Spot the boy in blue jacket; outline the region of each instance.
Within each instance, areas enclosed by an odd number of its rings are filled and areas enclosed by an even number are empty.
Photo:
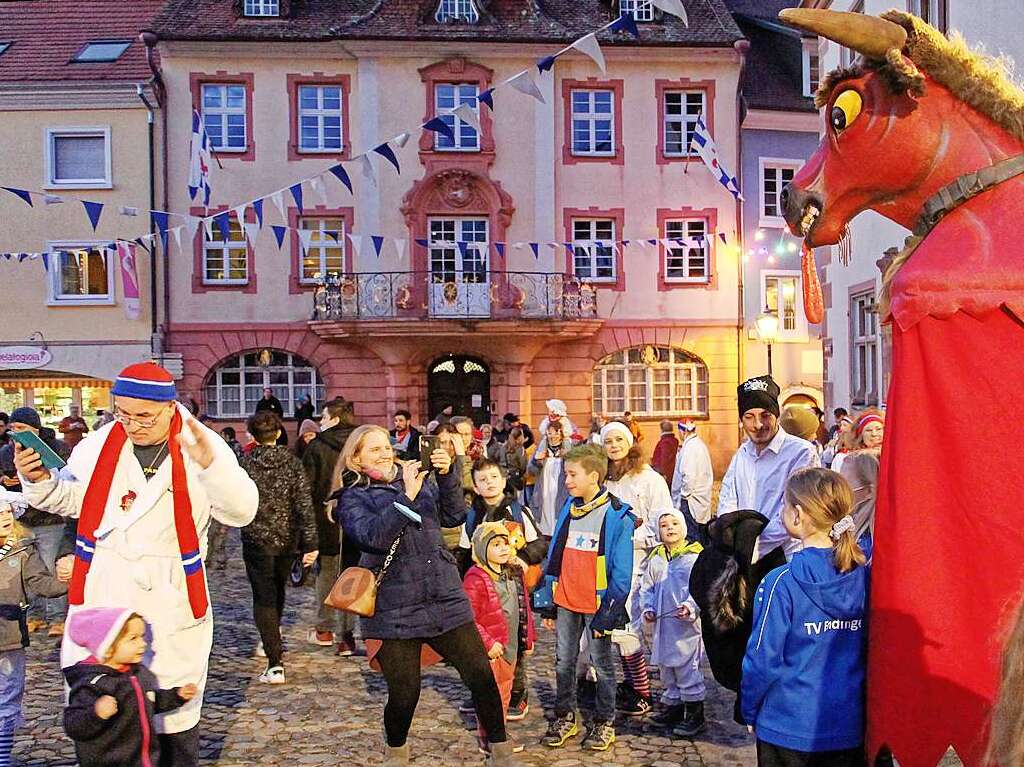
[[[571,449],[564,458],[565,483],[571,497],[565,503],[555,525],[543,584],[535,595],[536,607],[549,610],[544,627],[556,629],[556,700],[555,717],[543,739],[545,745],[558,748],[579,732],[576,704],[576,668],[583,631],[591,631],[590,655],[597,674],[597,695],[594,721],[581,746],[590,750],[605,751],[616,741],[612,723],[615,714],[616,672],[610,632],[628,623],[626,607],[631,585],[633,558],[632,537],[636,520],[629,507],[602,487],[607,474],[608,460],[603,450],[594,444]]]
[[[840,475],[827,469],[810,468],[797,471],[787,483],[783,521],[790,536],[801,540],[804,548],[793,556],[791,562],[770,572],[759,586],[755,602],[753,630],[743,662],[741,696],[743,718],[756,731],[758,767],[863,767],[864,713],[866,651],[865,607],[868,576],[866,559],[855,539],[852,490]]]

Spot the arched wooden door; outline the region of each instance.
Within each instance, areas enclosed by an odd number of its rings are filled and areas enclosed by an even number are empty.
[[[428,418],[433,419],[448,405],[452,406],[454,415],[470,416],[477,425],[490,420],[490,371],[485,362],[476,358],[460,355],[449,355],[435,359],[428,367]]]

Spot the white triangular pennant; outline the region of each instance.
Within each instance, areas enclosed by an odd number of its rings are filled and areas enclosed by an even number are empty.
[[[273,203],[279,212],[282,223],[287,224],[288,222],[288,218],[285,211],[283,195],[283,190],[274,193],[270,196]]]
[[[255,245],[260,229],[258,222],[248,222],[244,224],[244,229],[248,240],[251,245]]]
[[[680,247],[675,243],[671,239],[665,238],[666,239],[661,239],[661,243],[667,252],[668,251]]]
[[[316,230],[308,229],[299,229],[297,231],[302,247],[303,253],[307,253],[311,246],[312,238]]]
[[[322,206],[326,208],[327,206],[327,199],[326,190],[322,176],[316,176],[309,179],[310,188],[317,193],[321,201]]]
[[[213,241],[214,237],[213,232],[213,216],[206,218],[202,219],[205,229],[206,241]]]
[[[237,219],[240,227],[244,227],[245,223],[245,216],[247,205],[243,203],[243,204],[233,209]]]
[[[481,126],[477,110],[471,104],[462,104],[451,112],[463,121],[473,126],[479,134],[481,130]]]
[[[179,252],[183,252],[182,251],[181,239],[182,231],[185,228],[183,224],[182,226],[175,227],[170,230],[174,237],[177,248]]]
[[[57,195],[45,194],[43,195],[44,203],[47,205],[51,205],[60,204],[64,203],[64,198]]]
[[[677,17],[682,21],[684,25],[688,26],[688,19],[686,11],[681,0],[652,0],[652,5],[657,8],[665,12],[673,15]]]
[[[363,238],[362,236],[351,234],[348,235],[353,251],[353,255],[359,256],[360,254]]]
[[[360,156],[362,175],[371,183],[376,186],[375,170],[372,162],[370,158],[366,153]]]
[[[410,137],[410,133],[406,132],[395,137],[392,141],[397,147],[401,148],[405,147]]]
[[[186,218],[186,226],[189,236],[189,241],[193,240],[202,220],[198,216],[188,215]]]
[[[573,43],[571,47],[577,50],[592,59],[598,67],[602,73],[606,73],[606,65],[603,53],[597,40],[595,33],[591,33]]]
[[[400,263],[404,262],[405,256],[405,252],[407,241],[406,239],[394,239],[395,248],[397,253],[398,259]]]
[[[533,97],[542,103],[546,103],[544,98],[535,81],[531,70],[526,70],[507,80],[507,84],[519,91],[525,94]]]

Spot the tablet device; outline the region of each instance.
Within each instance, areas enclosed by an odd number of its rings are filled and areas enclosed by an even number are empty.
[[[30,431],[21,431],[19,432],[9,431],[10,437],[22,447],[36,451],[40,456],[42,460],[42,465],[47,469],[54,470],[58,470],[66,466],[66,462],[56,453],[37,435]]]

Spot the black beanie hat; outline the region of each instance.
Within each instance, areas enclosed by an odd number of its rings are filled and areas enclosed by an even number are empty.
[[[36,410],[30,407],[19,407],[12,412],[10,416],[9,425],[17,423],[23,424],[31,427],[38,431],[42,428],[41,420]]]
[[[759,408],[766,410],[779,417],[780,409],[778,399],[780,392],[780,388],[769,375],[748,379],[737,388],[740,419],[749,410]]]

